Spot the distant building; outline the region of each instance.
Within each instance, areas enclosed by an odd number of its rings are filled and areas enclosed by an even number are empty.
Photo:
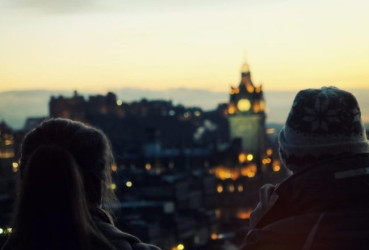
[[[0,159],[7,159],[14,158],[15,154],[15,138],[13,130],[8,127],[6,123],[4,121],[0,123]]]
[[[25,131],[29,131],[36,128],[38,126],[45,120],[48,118],[46,117],[29,117],[28,119],[27,117],[23,130]]]
[[[69,98],[64,98],[63,96],[55,97],[51,97],[49,104],[49,111],[50,117],[59,117],[66,118],[74,120],[82,121],[86,121],[86,102],[83,96],[78,95],[77,91],[75,91],[73,97]]]
[[[5,122],[0,122],[0,228],[2,228],[0,235],[0,247],[4,240],[3,235],[3,231],[11,225],[11,222],[15,190],[15,178],[19,168],[19,164],[17,160],[16,161],[18,142],[18,136],[16,132],[9,128]]]
[[[242,66],[241,73],[241,81],[237,87],[231,87],[229,104],[218,105],[218,114],[225,114],[228,119],[229,125],[229,143],[228,147],[217,152],[212,160],[213,164],[209,172],[216,176],[218,180],[216,190],[220,199],[220,208],[219,212],[223,222],[227,223],[235,219],[244,220],[249,218],[252,206],[255,206],[258,200],[258,189],[266,182],[276,183],[285,177],[285,172],[281,170],[280,162],[274,141],[274,137],[269,134],[276,131],[266,131],[266,116],[265,111],[266,107],[262,87],[254,85],[252,81],[249,67],[246,63]]]
[[[228,109],[230,128],[230,132],[231,140],[238,139],[242,139],[242,151],[246,153],[250,153],[256,156],[260,156],[265,153],[265,142],[266,138],[265,129],[265,121],[266,117],[265,112],[265,99],[264,101],[262,86],[255,87],[251,79],[251,73],[248,64],[245,63],[242,68],[241,73],[241,80],[238,87],[231,87]]]

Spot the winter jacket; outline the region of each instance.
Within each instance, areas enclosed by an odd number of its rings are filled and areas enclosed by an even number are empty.
[[[93,213],[93,217],[96,225],[102,233],[114,247],[118,250],[155,250],[159,250],[161,249],[153,245],[147,244],[142,242],[136,237],[127,233],[121,231],[113,225],[112,221],[111,221],[110,217],[103,213],[99,212],[100,213]]]
[[[109,215],[101,209],[96,208],[90,210],[94,223],[97,228],[108,241],[112,247],[109,247],[109,249],[123,250],[161,250],[158,247],[144,243],[134,236],[121,231],[115,227]],[[55,224],[60,222],[59,217],[54,216],[48,221],[42,221],[53,225],[42,226],[32,232],[35,236],[34,240],[41,238],[42,242],[37,240],[31,244],[25,240],[14,239],[14,238],[8,240],[2,248],[2,250],[8,250],[45,249],[56,250],[67,249],[71,250],[76,249],[80,249],[80,247],[76,245],[76,236],[75,232],[62,232],[64,239],[56,245],[52,238],[43,237],[45,230],[55,230]],[[92,239],[92,243],[90,249],[85,250],[106,250],[107,246],[99,241]]]
[[[350,249],[354,250],[369,249],[369,154],[362,154],[345,157],[341,157],[319,163],[293,175],[277,186],[275,193],[278,197],[277,201],[264,214],[255,227],[248,232],[243,249],[244,250],[331,250]]]

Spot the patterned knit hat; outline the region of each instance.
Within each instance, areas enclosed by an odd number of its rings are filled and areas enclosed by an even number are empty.
[[[285,125],[279,135],[280,155],[281,159],[285,166],[294,172],[298,171],[319,160],[328,159],[337,156],[349,154],[369,153],[369,145],[361,117],[361,113],[356,98],[350,93],[334,87],[324,87],[320,89],[309,89],[300,91],[295,98],[290,112]]]

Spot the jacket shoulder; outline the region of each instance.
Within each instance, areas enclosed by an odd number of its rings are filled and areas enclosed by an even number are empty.
[[[292,250],[301,249],[304,244],[309,231],[318,217],[317,213],[301,217],[299,216],[294,216],[283,219],[270,224],[262,228],[256,228],[249,231],[246,238],[244,246],[243,245],[242,250],[265,250],[269,249],[278,250]]]
[[[117,249],[138,250],[159,250],[161,249],[153,245],[144,243],[139,239],[136,237],[130,234],[123,232],[114,226],[108,223],[101,221],[97,222],[97,224],[100,230],[103,234]]]

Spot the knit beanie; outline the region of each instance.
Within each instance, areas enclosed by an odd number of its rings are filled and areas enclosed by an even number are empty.
[[[279,135],[280,157],[283,164],[289,169],[294,172],[304,169],[318,161],[342,155],[369,153],[369,144],[366,136],[366,132],[362,122],[360,109],[356,98],[350,93],[334,87],[324,87],[320,89],[308,89],[300,91],[296,96],[286,122]]]

